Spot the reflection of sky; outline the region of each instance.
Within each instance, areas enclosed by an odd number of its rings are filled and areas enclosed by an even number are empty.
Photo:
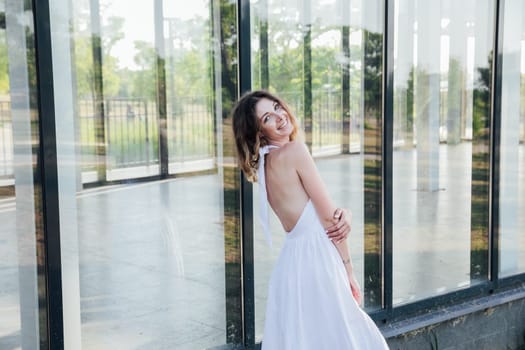
[[[117,16],[125,19],[123,26],[124,37],[114,45],[113,53],[118,56],[119,62],[121,67],[137,68],[133,60],[135,52],[134,41],[141,40],[154,45],[154,1],[135,2],[131,6],[129,0],[101,0],[102,21],[106,22],[108,17]],[[196,17],[208,18],[209,14],[209,0],[195,0],[190,2],[166,1],[164,3],[164,17],[186,20]],[[322,45],[337,46],[340,40],[339,34],[333,31],[325,34],[312,43],[314,47]],[[443,34],[442,39],[441,61],[441,72],[448,72],[448,59],[449,55],[447,42],[449,37]],[[467,51],[467,70],[471,75],[474,68],[473,55],[475,49],[473,37],[469,37]],[[333,13],[326,13],[332,11],[321,11],[315,14],[321,17],[321,22],[328,24],[341,20],[333,17]],[[316,7],[333,10],[336,6],[333,0],[320,0]],[[360,3],[352,9],[352,20],[355,26],[359,22]],[[525,55],[521,54],[521,72],[525,72]],[[444,17],[441,21],[441,27],[447,27],[449,19]],[[525,41],[521,40],[522,52],[525,52]],[[417,65],[417,56],[414,51],[413,63]],[[394,55],[396,58],[398,45],[394,45]],[[257,5],[256,1],[251,4],[255,9]],[[360,45],[354,39],[352,44]],[[398,16],[398,7],[394,7]],[[368,15],[375,12],[370,10]],[[275,4],[280,4],[278,0]],[[397,30],[397,21],[395,25]]]
[[[133,60],[135,54],[134,43],[136,40],[149,42],[153,47],[155,42],[154,25],[154,1],[138,1],[131,4],[129,0],[111,0],[101,2],[101,7],[102,19],[105,23],[109,17],[115,16],[124,18],[123,29],[124,37],[114,45],[113,53],[118,57],[120,67],[137,68]],[[209,1],[203,0],[194,0],[187,2],[165,0],[163,9],[165,18],[176,18],[184,20],[190,19],[197,16],[206,18],[209,16],[208,11]]]

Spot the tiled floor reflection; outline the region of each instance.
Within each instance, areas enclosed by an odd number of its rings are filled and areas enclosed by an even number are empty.
[[[104,189],[84,191],[77,200],[80,273],[82,339],[83,349],[204,349],[225,343],[225,319],[224,244],[222,220],[222,183],[217,175],[206,175],[142,184],[133,184]],[[469,285],[470,251],[470,187],[463,185],[470,180],[469,149],[451,148],[441,153],[441,191],[427,195],[414,190],[412,181],[415,171],[411,166],[414,152],[395,152],[395,163],[400,165],[394,172],[394,192],[401,195],[395,199],[394,218],[396,227],[394,241],[394,293],[396,302],[405,302]],[[0,349],[19,349],[20,338],[18,268],[14,201],[12,205],[0,205],[0,221],[2,225],[0,242]],[[353,210],[354,222],[350,245],[359,279],[363,279],[363,228],[362,159],[357,156],[318,159],[317,164],[336,203]],[[282,230],[274,218],[273,249],[267,248],[262,234],[256,225],[256,279],[257,333],[261,334],[267,283],[273,263],[282,242]],[[525,271],[525,236],[519,238],[519,271]],[[525,198],[525,186],[520,186],[520,198]],[[519,225],[525,227],[525,218],[521,215]],[[520,160],[525,154],[521,146]]]
[[[221,184],[215,175],[204,176],[122,187],[106,191],[94,191],[81,195],[78,201],[80,245],[80,276],[82,329],[83,349],[192,349],[209,347],[225,342],[224,251],[224,242],[222,234]]]

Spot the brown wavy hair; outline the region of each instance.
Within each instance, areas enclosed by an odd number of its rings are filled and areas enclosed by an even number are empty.
[[[263,90],[256,90],[258,91],[249,92],[243,95],[237,102],[232,111],[233,128],[239,165],[249,181],[253,182],[257,182],[257,170],[259,162],[259,149],[267,144],[260,131],[260,122],[256,115],[255,109],[256,105],[261,99],[265,98],[280,104],[287,114],[293,126],[293,130],[290,136],[290,140],[296,139],[299,132],[299,126],[297,120],[283,100],[267,91]]]

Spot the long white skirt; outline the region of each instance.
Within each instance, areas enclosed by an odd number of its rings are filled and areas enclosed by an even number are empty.
[[[375,350],[388,349],[387,344],[375,324],[356,302],[352,295],[347,275],[338,252],[325,233],[311,200],[305,207],[295,227],[288,234],[270,280],[265,323],[262,345],[262,350],[367,350]]]

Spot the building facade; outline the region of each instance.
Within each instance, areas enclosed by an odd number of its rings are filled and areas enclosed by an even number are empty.
[[[237,168],[229,112],[240,93],[264,88],[283,97],[300,122],[305,141],[336,204],[353,212],[352,231],[348,242],[357,275],[364,292],[364,308],[378,324],[393,349],[519,349],[525,342],[525,103],[525,3],[519,0],[366,0],[196,0],[191,2],[160,0],[136,2],[121,0],[0,0],[0,349],[256,349],[264,338],[263,327],[268,281],[285,234],[275,216],[271,218],[274,245],[268,248],[257,220],[257,184],[248,183]]]

